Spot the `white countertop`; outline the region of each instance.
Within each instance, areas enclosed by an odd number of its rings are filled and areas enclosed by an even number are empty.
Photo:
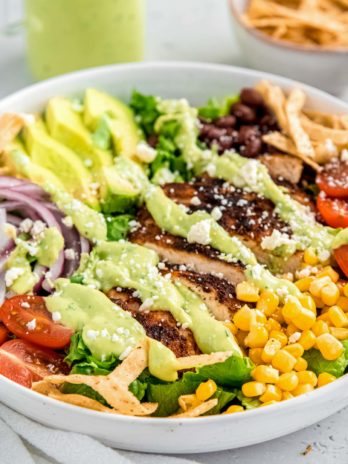
[[[183,60],[206,61],[239,65],[243,65],[243,59],[240,55],[231,27],[225,0],[148,0],[147,43],[146,59],[157,60]],[[218,453],[191,456],[196,462],[220,464],[234,463],[247,464],[258,463],[277,464],[282,461],[286,464],[348,464],[348,435],[347,431],[348,408],[322,422],[297,433],[265,443],[241,449]],[[23,37],[0,37],[0,98],[32,82],[25,65],[25,50]],[[15,19],[21,0],[7,0],[11,5],[13,18]],[[302,454],[310,444],[312,450],[305,455]],[[2,13],[3,0],[0,0],[0,21]]]

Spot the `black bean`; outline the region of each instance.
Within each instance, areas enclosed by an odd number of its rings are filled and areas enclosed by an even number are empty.
[[[221,128],[215,127],[214,126],[210,128],[205,135],[208,139],[218,139],[226,134],[226,130]]]
[[[220,138],[218,142],[219,146],[220,147],[222,151],[227,150],[232,148],[234,144],[234,140],[233,136],[225,135]]]
[[[247,141],[244,146],[244,151],[243,149],[242,155],[248,157],[255,157],[261,153],[262,147],[262,141],[260,137],[256,137]]]
[[[218,118],[214,122],[217,127],[226,128],[232,128],[235,126],[236,122],[236,117],[233,115],[229,115]]]
[[[237,102],[231,106],[231,113],[238,118],[241,122],[246,123],[252,123],[256,121],[257,117],[257,115],[254,109],[239,102]]]
[[[241,144],[245,144],[250,140],[254,138],[256,138],[260,136],[260,134],[259,130],[257,126],[244,126],[244,125],[240,127],[238,135],[238,142]]]
[[[203,137],[207,136],[207,135],[210,131],[210,130],[214,128],[214,126],[215,125],[206,123],[204,124],[203,124],[200,130],[200,135]]]
[[[264,101],[262,95],[256,90],[252,88],[243,88],[240,94],[240,99],[243,104],[253,107],[259,107],[264,105]]]

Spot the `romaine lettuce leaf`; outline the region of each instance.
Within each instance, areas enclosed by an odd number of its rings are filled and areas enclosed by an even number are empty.
[[[305,352],[303,356],[308,363],[308,370],[312,370],[314,372],[318,375],[323,372],[327,372],[335,376],[335,377],[339,377],[343,375],[348,365],[348,340],[344,340],[342,343],[344,347],[344,351],[341,356],[337,359],[333,361],[326,360],[321,354],[319,350],[315,349],[314,348]]]
[[[160,114],[157,108],[157,97],[149,95],[144,95],[136,91],[134,91],[131,98],[130,105],[133,110],[140,125],[142,129],[147,136],[151,135],[154,131],[154,125],[156,120]]]
[[[209,99],[204,106],[198,108],[198,112],[199,116],[205,119],[210,121],[229,114],[229,112],[231,105],[239,100],[239,95],[230,95],[232,96],[227,96],[221,101],[214,98]]]

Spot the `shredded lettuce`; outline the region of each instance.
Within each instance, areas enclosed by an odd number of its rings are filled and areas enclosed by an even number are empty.
[[[198,115],[203,118],[207,120],[213,120],[226,115],[230,113],[229,112],[231,105],[239,100],[239,95],[231,95],[224,98],[222,102],[214,98],[209,99],[204,106],[198,108]]]
[[[136,91],[134,91],[131,97],[130,106],[133,110],[135,114],[140,126],[146,135],[148,136],[154,133],[154,125],[157,118],[159,117],[160,113],[157,108],[157,97],[149,95],[144,95]]]
[[[326,360],[317,349],[312,349],[305,352],[303,356],[308,363],[308,369],[313,371],[318,375],[323,372],[327,372],[337,377],[343,376],[348,365],[348,340],[344,340],[342,343],[344,347],[344,351],[341,356],[337,359],[333,361]]]

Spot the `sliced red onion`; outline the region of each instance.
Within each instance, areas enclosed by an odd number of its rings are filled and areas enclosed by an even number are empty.
[[[46,192],[42,188],[35,184],[24,180],[8,176],[0,176],[0,189],[4,188],[5,189],[13,189],[21,193],[25,193],[33,197],[41,198],[47,196]]]
[[[5,228],[7,220],[7,217],[6,210],[2,208],[0,208],[0,252],[5,248],[7,247],[9,242],[10,242],[10,239],[5,232]]]
[[[37,263],[34,267],[33,272],[38,278],[38,280],[33,289],[35,293],[39,292],[40,288],[41,289],[45,276],[46,270],[47,272],[47,267],[41,265]]]
[[[81,236],[80,239],[81,254],[84,253],[89,253],[90,249],[90,243],[85,237]]]
[[[1,274],[0,272],[0,305],[2,305],[5,299],[6,291],[5,279],[5,275],[3,271]]]

